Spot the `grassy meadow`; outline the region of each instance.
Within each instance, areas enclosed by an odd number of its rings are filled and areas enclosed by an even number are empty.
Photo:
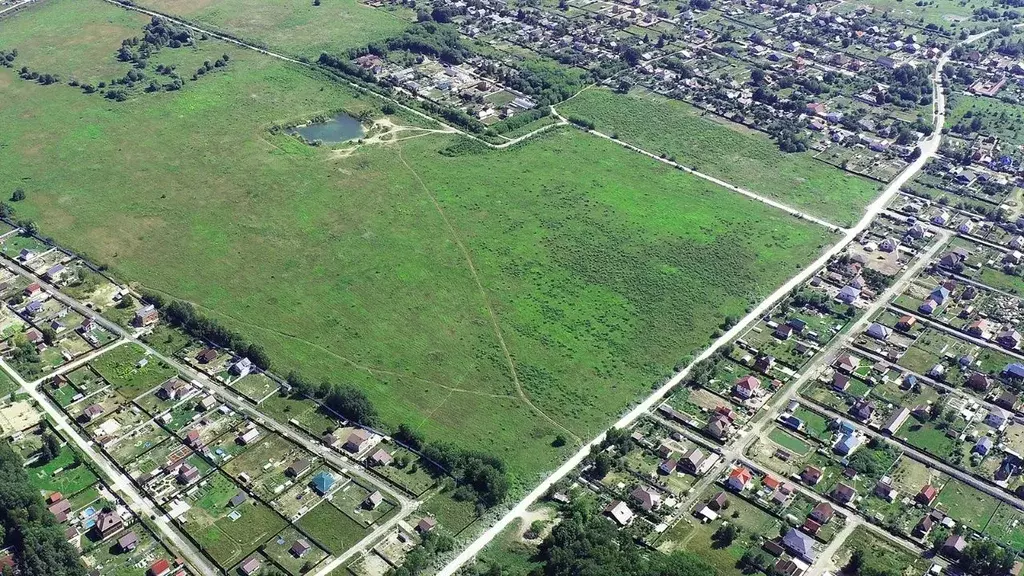
[[[357,0],[323,0],[320,6],[315,6],[312,0],[142,0],[139,5],[167,14],[178,16],[193,22],[293,56],[305,56],[315,60],[321,52],[338,53],[401,33],[415,18],[414,11],[368,7]]]
[[[717,121],[687,103],[638,92],[627,95],[617,94],[605,89],[589,89],[557,107],[561,114],[590,120],[598,130],[656,154],[664,154],[684,165],[841,225],[848,225],[858,221],[864,209],[881,191],[877,183],[842,171],[812,158],[809,154],[789,154],[781,152],[773,141],[761,134],[740,126]]]
[[[266,130],[273,124],[343,107],[356,112],[378,106],[301,68],[209,40],[195,48],[162,51],[158,57],[188,64],[227,52],[231,65],[172,92],[139,94],[120,104],[63,85],[41,86],[0,68],[0,150],[0,191],[23,186],[28,198],[15,206],[19,216],[37,220],[43,232],[107,265],[122,278],[188,301],[266,346],[281,373],[295,367],[311,377],[352,383],[367,391],[388,425],[409,422],[434,439],[447,439],[503,457],[514,476],[527,482],[574,450],[572,436],[590,438],[708,340],[725,316],[741,314],[834,241],[825,230],[574,129],[564,128],[503,151],[477,148],[452,135],[430,135],[387,146],[364,146],[348,158]],[[18,22],[50,17],[34,7],[5,22],[0,38]],[[92,0],[97,17],[113,17],[120,9]],[[36,51],[19,47],[19,60],[32,67]],[[559,433],[571,440],[563,449],[550,446]],[[112,56],[120,38],[103,39]]]

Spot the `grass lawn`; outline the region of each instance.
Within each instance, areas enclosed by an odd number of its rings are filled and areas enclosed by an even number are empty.
[[[327,556],[326,552],[314,543],[306,539],[312,548],[301,558],[297,558],[289,550],[298,539],[305,539],[305,536],[290,525],[279,534],[273,537],[264,544],[262,548],[263,553],[273,560],[290,574],[294,576],[298,576],[303,573],[304,565],[315,566]]]
[[[475,501],[459,501],[451,498],[452,491],[441,492],[439,491],[429,498],[419,509],[422,513],[434,516],[440,525],[453,534],[457,534],[474,522],[477,518]]]
[[[557,108],[563,116],[575,116],[593,121],[598,130],[657,154],[666,154],[682,164],[820,216],[837,224],[848,225],[859,219],[862,211],[879,193],[878,184],[815,160],[809,154],[785,154],[764,135],[739,126],[726,125],[704,116],[700,110],[686,103],[635,92],[629,95],[620,95],[604,89],[590,89]]]
[[[145,357],[145,350],[135,344],[126,344],[110,350],[91,361],[92,367],[111,384],[112,388],[125,399],[131,400],[149,390],[155,387],[176,374],[175,369],[156,358],[149,358],[144,366],[138,367],[139,361]]]
[[[776,443],[790,451],[798,455],[803,455],[809,452],[811,448],[807,443],[786,431],[779,428],[773,428],[769,434],[769,438]]]
[[[1007,504],[1001,502],[985,529],[985,534],[1006,545],[1018,552],[1024,550],[1024,514]]]
[[[65,444],[54,459],[42,465],[31,465],[26,468],[30,485],[47,495],[52,492],[57,491],[69,497],[93,485],[99,479],[85,464],[75,465],[75,451]]]
[[[366,6],[357,0],[329,0],[316,7],[311,0],[144,0],[140,5],[210,26],[258,44],[262,44],[289,54],[306,56],[314,60],[323,52],[338,54],[350,49],[399,34],[416,18],[412,10],[391,10]]]
[[[230,509],[228,500],[241,490],[225,476],[218,472],[203,481],[190,510],[185,514],[186,522],[184,527],[221,567],[226,569],[240,561],[273,535],[280,532],[288,523],[271,509],[251,499],[236,507]],[[230,516],[230,512],[238,512],[239,516],[236,520]]]
[[[934,506],[944,511],[955,520],[979,532],[983,531],[1000,503],[994,498],[955,479],[950,479],[942,488]]]
[[[329,502],[324,501],[300,518],[296,526],[319,544],[335,555],[340,554],[354,545],[369,533],[369,529],[363,527],[343,513]]]
[[[562,129],[506,150],[478,150],[451,136],[431,136],[388,147],[365,147],[347,159],[266,130],[271,124],[343,106],[354,111],[377,106],[300,68],[208,40],[197,49],[160,56],[201,59],[227,51],[231,57],[229,68],[186,84],[180,92],[139,95],[118,104],[62,86],[37,86],[0,69],[0,126],[0,180],[29,182],[18,216],[36,220],[45,232],[107,264],[120,277],[195,303],[199,309],[266,346],[280,374],[297,368],[310,378],[349,382],[366,391],[389,427],[408,422],[431,438],[447,438],[505,459],[514,481],[525,484],[576,448],[550,446],[563,426],[578,437],[592,437],[694,351],[706,345],[722,320],[764,297],[833,240],[826,231],[576,130]],[[29,11],[5,22],[4,30],[44,13]],[[96,12],[120,10],[94,0]],[[34,55],[25,49],[20,57],[30,66]],[[523,402],[520,389],[543,414]]]
[[[835,557],[835,565],[841,567],[846,565],[853,551],[858,549],[863,551],[866,559],[865,564],[878,569],[880,573],[886,573],[907,576],[911,574],[922,574],[928,567],[928,562],[903,548],[889,542],[864,527],[858,527],[853,531]]]

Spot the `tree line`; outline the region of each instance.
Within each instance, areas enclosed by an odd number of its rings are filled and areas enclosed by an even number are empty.
[[[168,299],[156,292],[144,290],[142,296],[145,301],[160,310],[164,319],[172,325],[181,329],[192,337],[232,350],[248,358],[259,368],[263,370],[269,369],[271,361],[269,356],[261,345],[253,343],[240,334],[226,327],[218,321],[199,313],[191,303],[173,299]]]

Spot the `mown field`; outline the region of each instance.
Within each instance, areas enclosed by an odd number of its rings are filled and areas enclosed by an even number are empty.
[[[845,172],[813,159],[809,154],[783,154],[772,140],[763,135],[739,126],[726,125],[703,115],[700,110],[686,103],[639,92],[623,95],[603,89],[588,89],[557,108],[560,114],[591,120],[598,130],[656,154],[664,154],[682,164],[762,195],[777,199],[793,207],[842,225],[848,225],[859,220],[864,208],[881,192],[877,183]]]
[[[827,231],[568,127],[504,151],[477,149],[452,136],[427,136],[387,147],[366,146],[347,159],[266,130],[272,124],[342,107],[355,111],[375,109],[378,103],[352,94],[296,66],[210,41],[160,57],[190,62],[227,51],[231,65],[171,93],[141,94],[119,104],[62,85],[38,86],[0,69],[0,150],[0,189],[22,186],[29,197],[16,205],[19,216],[35,219],[44,232],[110,266],[114,273],[152,289],[195,302],[201,309],[265,345],[282,374],[295,367],[313,378],[352,383],[367,391],[388,425],[410,422],[428,435],[501,456],[520,480],[551,467],[573,448],[573,438],[593,435],[708,340],[726,315],[739,316],[832,242]],[[21,21],[48,17],[46,11],[31,9],[6,22],[0,37]],[[550,447],[559,433],[570,440],[564,448]],[[96,13],[120,10],[95,0]],[[35,55],[26,48],[18,58],[30,65]]]
[[[336,53],[401,33],[415,18],[413,11],[369,7],[356,0],[324,0],[316,7],[311,0],[142,0],[139,5],[167,14],[179,16],[191,22],[294,56],[305,56],[315,60],[321,52]]]

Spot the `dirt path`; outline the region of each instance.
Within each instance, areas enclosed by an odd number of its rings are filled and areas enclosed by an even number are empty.
[[[423,190],[427,194],[448,230],[450,236],[462,253],[488,313],[495,335],[509,368],[516,391],[521,400],[534,411],[554,426],[568,434],[579,445],[583,441],[571,431],[553,419],[531,402],[522,387],[514,361],[511,355],[490,300],[480,278],[470,253],[458,234],[441,205],[419,175],[405,159],[399,146],[398,155],[401,162],[413,175]]]

